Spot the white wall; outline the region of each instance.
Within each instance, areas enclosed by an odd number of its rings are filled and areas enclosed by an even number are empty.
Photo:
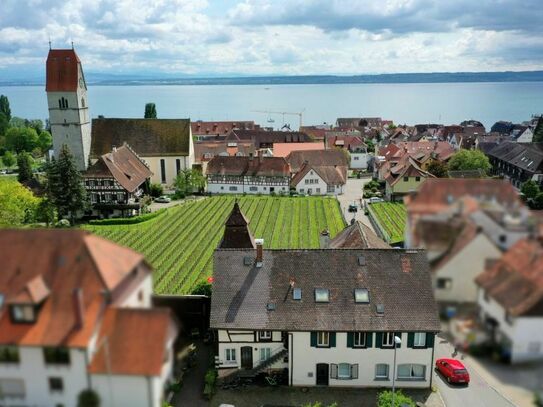
[[[291,354],[293,355],[291,372],[293,386],[311,386],[316,384],[316,364],[321,363],[336,364],[340,363],[359,364],[358,379],[348,380],[329,379],[329,386],[347,386],[392,387],[392,379],[394,349],[381,349],[373,347],[366,349],[355,349],[346,347],[347,333],[336,332],[336,348],[318,348],[310,346],[310,332],[296,332],[292,335]],[[406,363],[425,364],[426,368],[424,381],[410,381],[396,380],[396,387],[415,387],[424,388],[429,387],[433,365],[431,348],[423,349],[417,349],[407,348],[407,333],[403,333],[401,349],[397,349],[397,365]],[[389,381],[375,380],[375,366],[379,363],[389,364]],[[375,332],[373,343],[375,347]]]
[[[257,185],[225,183],[211,183],[207,182],[207,192],[214,194],[240,194],[244,193],[249,194],[270,194],[270,188],[273,188],[273,192],[277,194],[281,193],[288,194],[289,192],[289,185]],[[230,187],[236,187],[237,189],[233,191],[230,190]],[[252,188],[256,188],[256,190],[252,190]]]
[[[162,175],[160,162],[161,158],[165,160],[166,182],[162,185],[169,187],[173,186],[177,173],[176,159],[180,159],[180,170],[188,169],[192,168],[193,160],[192,162],[190,156],[175,156],[153,157],[140,156],[140,158],[146,162],[153,174],[151,178],[151,183],[162,183]]]
[[[343,185],[334,185],[334,192],[327,192],[327,185],[323,179],[314,171],[310,170],[300,181],[296,186],[296,190],[299,194],[302,193],[306,195],[338,195],[343,193]],[[309,183],[312,179],[314,183]],[[309,192],[311,189],[311,193]]]
[[[152,386],[153,386],[152,379],[142,376],[114,375],[91,375],[92,387],[99,395],[101,400],[101,405],[111,407],[159,407],[160,404],[154,403],[150,405]]]
[[[477,303],[477,286],[474,281],[477,276],[485,270],[485,261],[492,258],[496,259],[501,256],[500,250],[490,241],[486,235],[481,233],[437,271],[435,269],[432,274],[433,284],[434,282],[435,297],[437,301],[461,303]],[[437,280],[441,278],[447,278],[451,279],[452,283],[449,289],[439,289],[437,286]]]
[[[149,308],[152,306],[151,301],[151,297],[153,293],[152,284],[152,275],[150,272],[139,284],[135,286],[133,290],[124,298],[120,301],[119,306],[129,308]],[[140,291],[142,294],[142,299],[140,300],[139,296]]]
[[[351,152],[350,155],[351,159],[350,160],[350,168],[353,169],[366,169],[368,165],[368,153],[357,153]]]
[[[88,383],[86,371],[86,355],[84,349],[70,349],[70,357],[71,363],[67,365],[45,365],[42,347],[19,347],[20,363],[0,363],[0,379],[23,379],[25,383],[26,398],[15,398],[2,400],[0,403],[5,403],[9,406],[19,406],[23,405],[37,407],[54,407],[58,404],[62,404],[66,407],[75,407],[79,393],[83,390],[88,388]],[[60,392],[50,392],[49,387],[49,377],[57,377],[62,379],[64,390]]]

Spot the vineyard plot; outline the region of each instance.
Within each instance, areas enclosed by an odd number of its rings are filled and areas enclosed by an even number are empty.
[[[369,205],[369,212],[379,226],[385,232],[383,233],[390,244],[396,244],[404,241],[405,230],[407,219],[407,213],[404,204],[393,202],[383,202],[381,203],[374,203]]]

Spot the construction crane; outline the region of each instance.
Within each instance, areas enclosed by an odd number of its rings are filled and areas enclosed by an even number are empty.
[[[294,115],[299,117],[299,127],[302,127],[303,115],[305,108],[298,112],[277,111],[263,110],[254,110],[251,112],[262,113],[266,114],[269,116],[271,114],[279,114],[283,116],[283,124],[285,124],[285,115]],[[269,119],[268,122],[272,122],[273,119]]]

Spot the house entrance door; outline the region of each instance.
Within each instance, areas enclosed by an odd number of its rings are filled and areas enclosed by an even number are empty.
[[[241,367],[245,369],[252,369],[253,367],[253,351],[251,346],[243,346],[245,347],[241,347]]]
[[[329,365],[324,363],[321,363],[316,365],[316,385],[319,385],[328,386],[329,382]]]

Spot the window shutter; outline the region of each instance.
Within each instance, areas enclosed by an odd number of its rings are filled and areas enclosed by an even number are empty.
[[[373,345],[373,333],[371,332],[367,332],[366,335],[366,348],[371,348]]]
[[[337,379],[338,377],[338,365],[336,364],[331,364],[330,367],[330,378]]]
[[[375,344],[376,348],[382,348],[383,333],[381,332],[376,332],[376,336],[375,337],[376,341]]]
[[[411,332],[408,333],[407,347],[409,348],[413,348],[414,346],[414,337],[415,333]]]
[[[352,365],[351,366],[351,379],[358,379],[358,364],[354,364]]]
[[[336,347],[336,333],[334,332],[330,332],[329,337],[330,335],[330,347]]]
[[[395,331],[394,336],[398,336],[401,340],[402,338],[402,337],[401,333],[397,332],[396,333]],[[401,344],[402,343],[398,344],[395,345],[397,349],[401,348]]]
[[[354,333],[352,332],[348,332],[347,335],[347,347],[349,348],[353,348],[354,346]]]
[[[311,332],[311,336],[310,343],[311,347],[316,347],[317,345],[317,332]]]
[[[426,333],[426,348],[433,348],[434,346],[435,334],[433,333]]]

